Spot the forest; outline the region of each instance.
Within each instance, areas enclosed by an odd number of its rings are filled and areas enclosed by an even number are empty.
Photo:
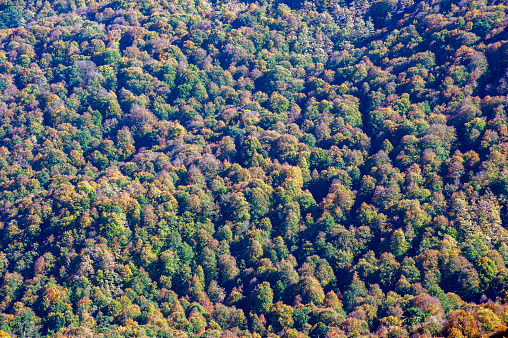
[[[115,338],[125,337],[198,338],[504,337],[508,335],[508,4],[507,0],[136,0],[2,0],[0,8],[0,337]]]

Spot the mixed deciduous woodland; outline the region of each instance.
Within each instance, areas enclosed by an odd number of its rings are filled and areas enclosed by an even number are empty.
[[[508,3],[504,0],[316,0],[312,1],[142,0],[3,0],[0,9],[0,337],[338,338],[343,337],[502,337],[508,330]]]

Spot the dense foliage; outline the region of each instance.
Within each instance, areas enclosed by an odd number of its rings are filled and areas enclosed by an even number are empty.
[[[508,319],[508,213],[508,118],[505,111],[508,91],[508,6],[504,0],[400,0],[228,1],[188,0],[92,1],[43,1],[5,0],[0,8],[0,337],[274,337],[295,338],[443,336],[466,337],[504,333]]]

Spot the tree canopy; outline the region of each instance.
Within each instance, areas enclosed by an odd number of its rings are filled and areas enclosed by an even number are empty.
[[[399,337],[483,337],[508,335],[508,120],[506,112],[508,89],[508,6],[505,1],[381,0],[247,1],[242,0],[38,1],[7,0],[0,4],[0,290],[0,337],[115,337],[244,338]]]

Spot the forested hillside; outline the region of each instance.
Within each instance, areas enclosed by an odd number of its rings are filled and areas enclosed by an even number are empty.
[[[508,328],[508,155],[508,4],[503,0],[402,0],[228,1],[224,0],[50,1],[3,0],[0,9],[0,337],[61,337],[282,338],[397,337],[476,337],[503,336]]]

